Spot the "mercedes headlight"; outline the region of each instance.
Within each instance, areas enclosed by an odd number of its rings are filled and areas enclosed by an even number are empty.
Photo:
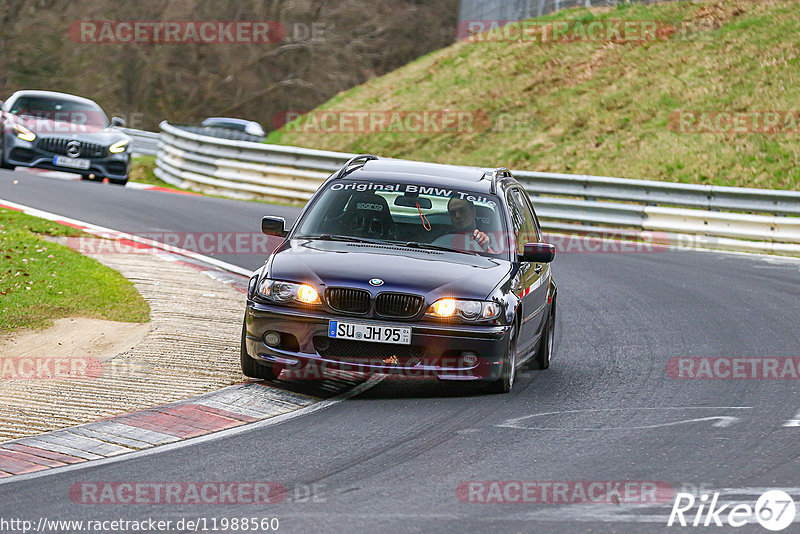
[[[16,132],[17,137],[25,141],[33,142],[36,138],[36,134],[31,131],[23,126],[19,124],[14,124],[13,127]]]
[[[125,151],[130,143],[130,139],[123,139],[110,145],[109,150],[110,153],[121,153]]]

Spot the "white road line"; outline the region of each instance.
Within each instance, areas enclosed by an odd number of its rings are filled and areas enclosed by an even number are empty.
[[[734,407],[717,407],[713,406],[705,407],[696,407],[648,407],[626,408],[592,409],[569,410],[537,413],[510,419],[494,426],[502,428],[508,428],[526,430],[549,430],[582,431],[623,430],[629,430],[650,429],[688,423],[716,420],[717,422],[711,426],[723,428],[740,421],[740,418],[728,415],[716,416],[709,416],[678,421],[670,421],[650,425],[632,426],[586,427],[531,427],[523,425],[523,421],[539,417],[567,414],[594,413],[603,412],[619,412],[623,411],[638,412],[674,411],[695,410],[748,410],[753,408],[740,406]]]
[[[796,414],[794,419],[791,419],[784,422],[783,427],[800,427],[800,412],[799,410],[797,414]]]
[[[159,242],[104,227],[90,223],[48,212],[0,198],[0,209],[3,205],[21,210],[25,214],[53,221],[63,221],[74,225],[83,227],[88,233],[114,236],[118,239],[126,239],[168,252],[201,261],[219,268],[248,278],[252,275],[252,271],[214,258]]]
[[[59,171],[44,171],[37,169],[25,167],[17,167],[15,172],[20,172],[20,171],[39,176],[49,178],[71,181],[76,181],[80,180],[80,175],[77,174]]]
[[[155,186],[148,184],[139,183],[135,182],[131,182],[129,181],[126,185],[127,188],[138,190],[148,190],[154,188]]]

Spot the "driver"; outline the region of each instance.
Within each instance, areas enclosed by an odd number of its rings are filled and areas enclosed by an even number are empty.
[[[490,236],[477,228],[476,219],[476,210],[473,202],[462,198],[452,197],[448,202],[448,212],[453,227],[451,231],[435,240],[433,245],[446,246],[468,251],[475,251],[479,250],[493,254],[497,254],[498,246]]]

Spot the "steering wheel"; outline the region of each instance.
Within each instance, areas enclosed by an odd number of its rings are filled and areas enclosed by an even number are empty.
[[[443,235],[434,240],[432,244],[437,245],[444,246],[468,252],[488,252],[489,244],[488,240],[485,246],[480,245],[473,235],[465,232],[457,232]]]

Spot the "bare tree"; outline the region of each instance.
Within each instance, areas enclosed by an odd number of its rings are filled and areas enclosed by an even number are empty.
[[[91,97],[113,112],[145,117],[135,126],[153,128],[162,118],[178,122],[195,122],[207,116],[223,114],[253,118],[271,127],[273,116],[287,110],[310,110],[339,92],[394,69],[426,53],[452,43],[455,37],[458,0],[243,0],[222,3],[215,0],[168,0],[160,2],[109,2],[102,0],[0,0],[0,47],[3,67],[0,71],[0,94],[5,96],[16,89],[31,88],[61,90]],[[284,27],[286,36],[276,42],[238,44],[178,43],[169,44],[135,43],[102,44],[81,42],[69,33],[70,25],[80,21],[65,20],[64,13],[79,13],[83,21],[276,21]]]

